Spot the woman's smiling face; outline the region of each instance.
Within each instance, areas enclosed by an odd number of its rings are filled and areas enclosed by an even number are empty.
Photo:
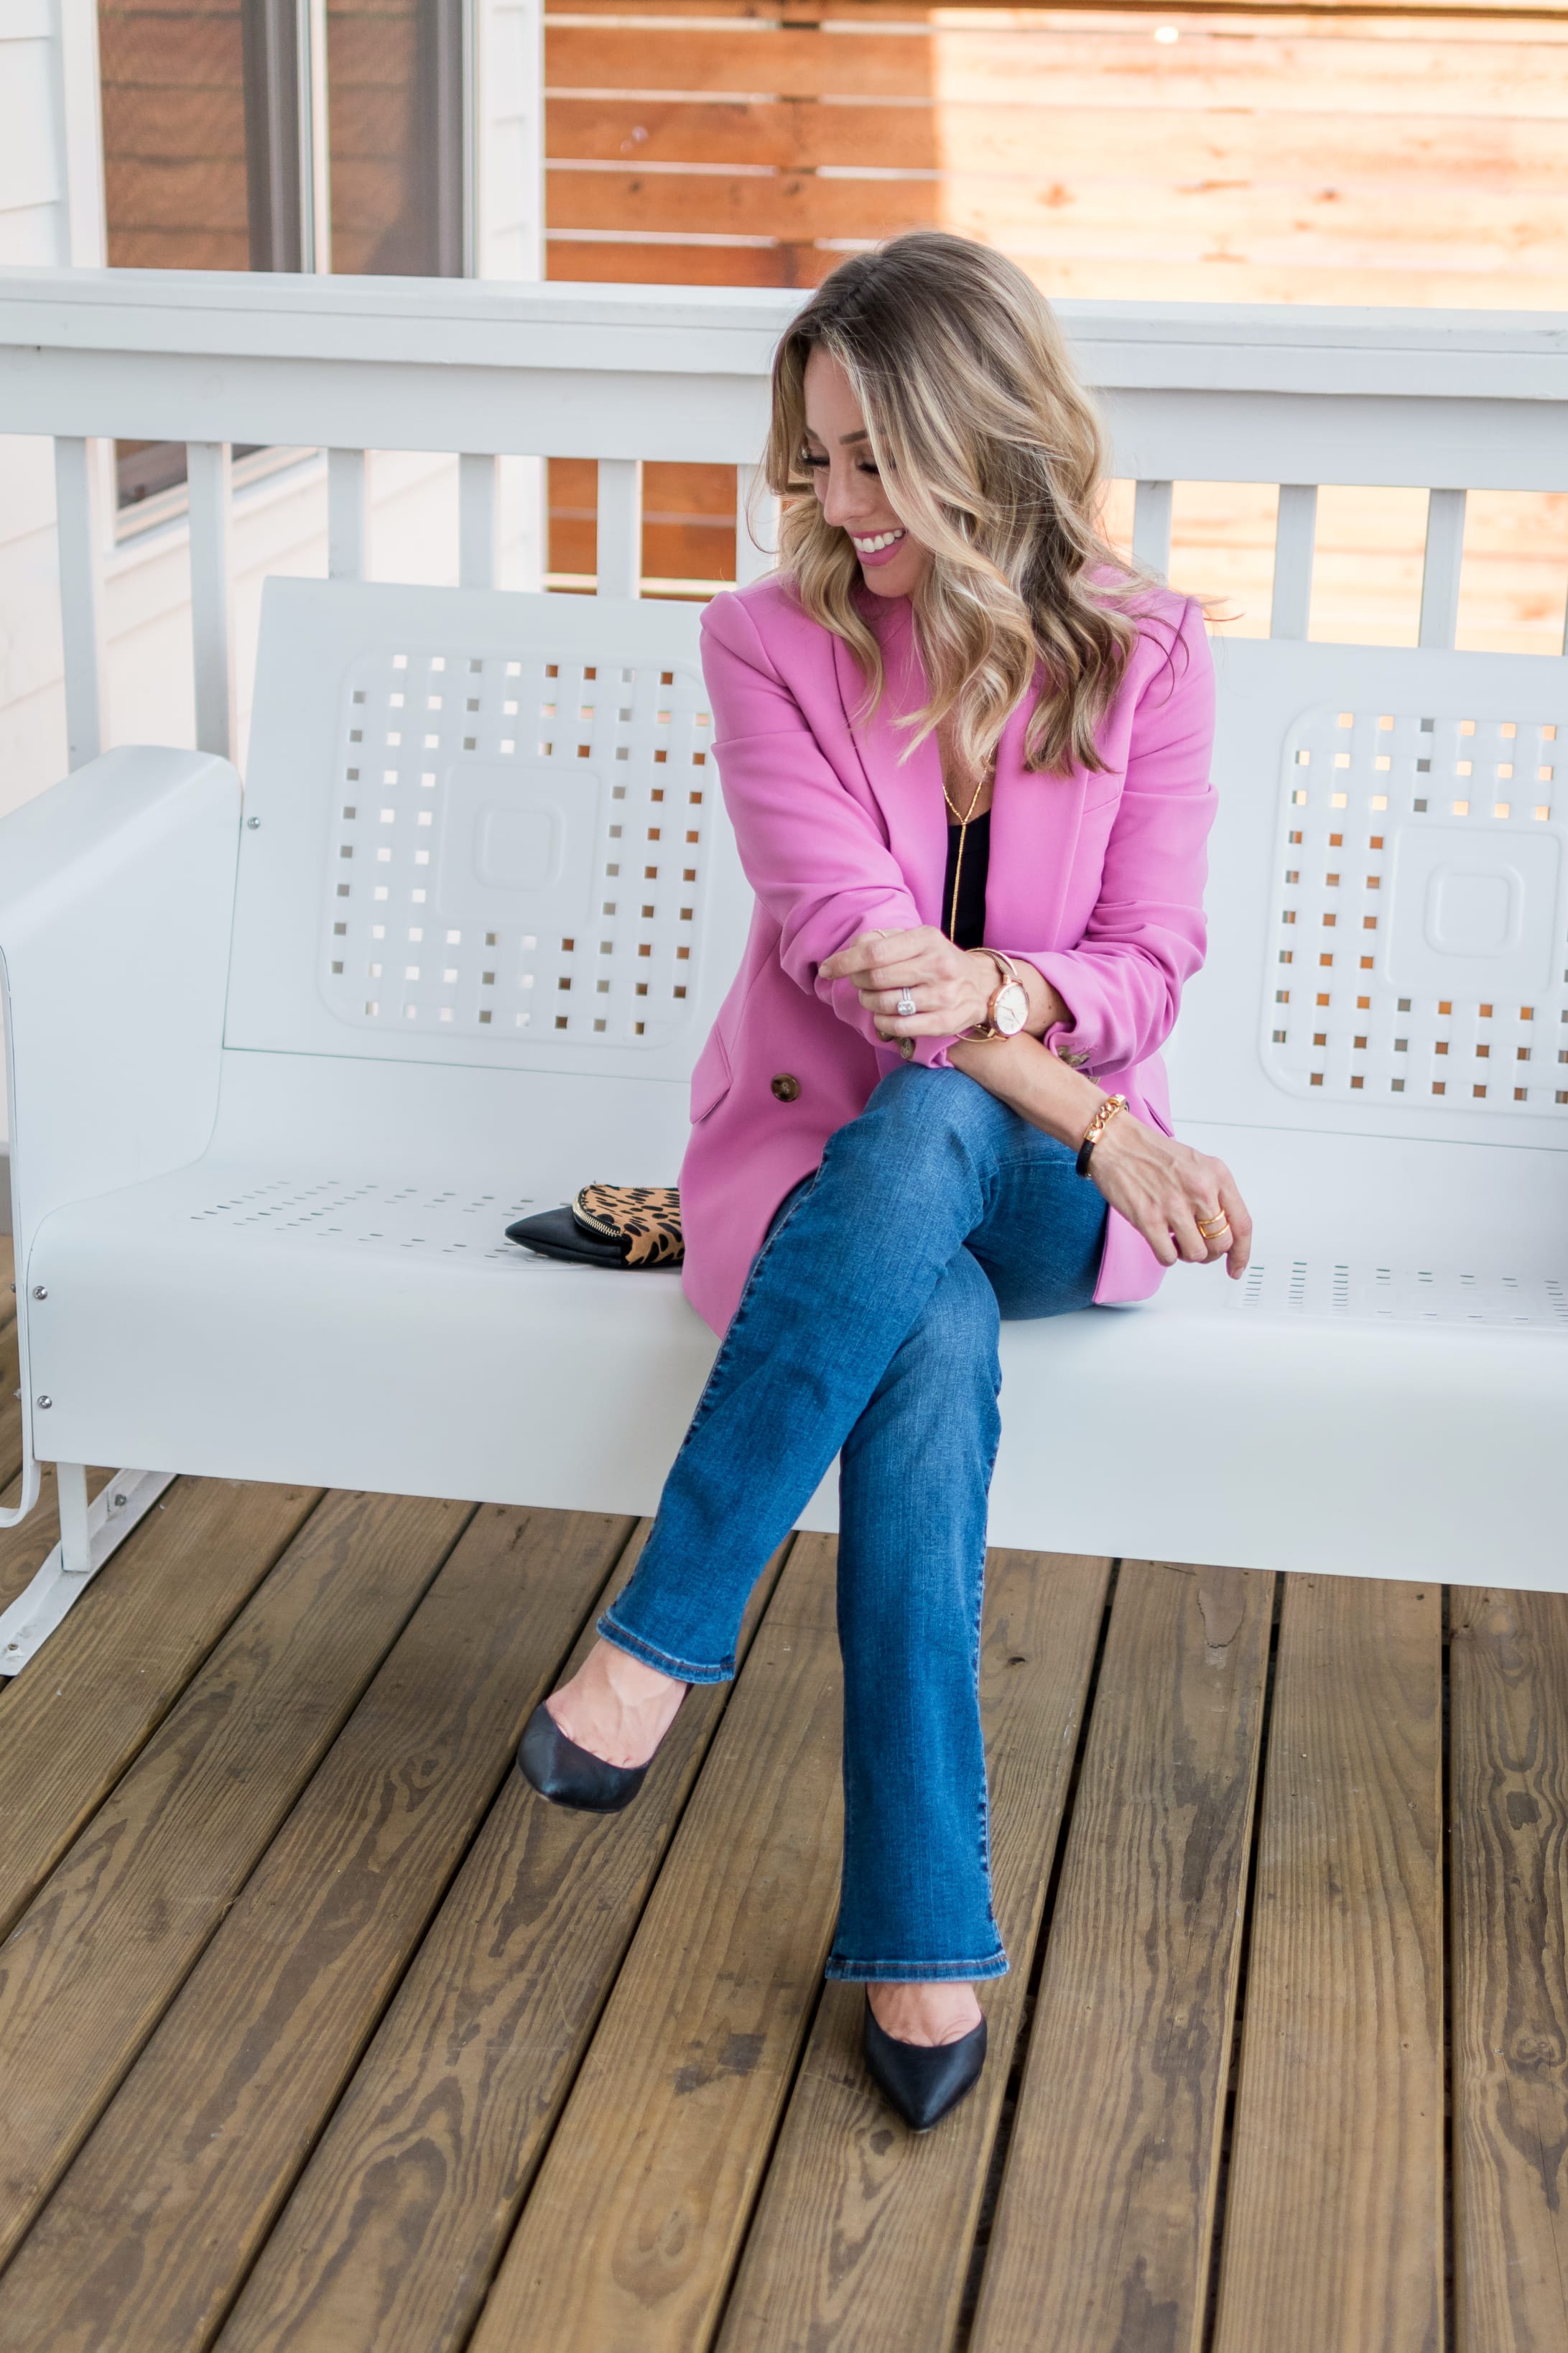
[[[911,595],[929,567],[930,552],[904,525],[889,504],[871,450],[861,409],[842,364],[820,345],[812,350],[805,370],[804,387],[806,421],[804,457],[827,523],[846,532],[854,544],[866,585],[879,596],[892,599]]]

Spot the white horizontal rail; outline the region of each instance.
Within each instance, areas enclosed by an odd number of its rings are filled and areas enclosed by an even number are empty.
[[[55,435],[69,737],[74,765],[103,741],[94,438],[184,440],[190,448],[194,639],[200,744],[228,751],[234,736],[228,544],[233,442],[327,448],[329,574],[353,580],[366,574],[366,448],[458,451],[458,575],[467,586],[493,585],[498,559],[498,459],[503,455],[590,457],[599,462],[597,585],[605,594],[638,595],[642,583],[642,472],[646,459],[730,463],[736,468],[736,572],[742,583],[767,570],[776,545],[777,509],[757,476],[774,343],[803,297],[768,290],[628,288],[203,273],[0,269],[0,431]],[[1282,306],[1061,304],[1058,311],[1109,415],[1118,474],[1135,480],[1134,553],[1156,573],[1169,568],[1173,486],[1179,480],[1279,484],[1271,633],[1300,639],[1310,628],[1318,483],[1419,487],[1430,494],[1420,642],[1450,647],[1456,637],[1467,491],[1474,488],[1568,492],[1568,323],[1535,314],[1301,310]]]
[[[481,281],[307,279],[268,274],[0,269],[0,430],[89,436],[752,464],[762,443],[772,350],[802,297],[768,290],[495,285]],[[1542,314],[1304,310],[1283,306],[1062,304],[1059,314],[1110,416],[1119,472],[1137,479],[1359,483],[1459,489],[1568,490],[1568,324]]]

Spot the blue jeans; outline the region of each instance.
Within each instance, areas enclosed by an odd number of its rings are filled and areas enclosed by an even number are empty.
[[[728,1680],[744,1606],[757,1577],[841,1451],[837,1609],[845,1675],[843,1883],[828,1978],[870,1981],[981,1980],[1008,1967],[991,1904],[987,1788],[977,1692],[987,1496],[999,1431],[998,1319],[1068,1313],[1091,1302],[1108,1215],[1099,1190],[1075,1175],[1074,1157],[960,1071],[905,1066],[882,1080],[863,1113],[830,1137],[819,1170],[785,1199],[763,1243],[670,1474],[639,1567],[598,1628],[610,1643],[688,1683]]]

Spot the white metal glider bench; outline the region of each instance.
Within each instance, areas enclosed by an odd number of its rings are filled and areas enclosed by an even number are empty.
[[[9,1065],[28,1507],[42,1457],[59,1465],[62,1546],[0,1622],[0,1673],[22,1664],[171,1473],[190,1472],[629,1513],[651,1509],[714,1346],[670,1273],[616,1274],[538,1261],[504,1241],[505,1223],[594,1179],[672,1181],[686,1134],[687,1075],[739,957],[750,902],[717,792],[693,607],[668,604],[273,580],[266,592],[247,787],[216,757],[150,748],[108,754],[0,826],[0,926]],[[1257,1263],[1243,1286],[1181,1269],[1152,1305],[1005,1328],[1005,1427],[991,1524],[996,1543],[1245,1565],[1568,1587],[1557,1461],[1568,1419],[1568,662],[1271,642],[1223,643],[1210,964],[1191,989],[1170,1060],[1180,1127],[1230,1160],[1258,1215]],[[115,1481],[89,1513],[83,1464],[155,1465]],[[832,1525],[827,1487],[805,1524]]]

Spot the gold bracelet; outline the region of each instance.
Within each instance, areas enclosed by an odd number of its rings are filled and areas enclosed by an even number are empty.
[[[1089,1177],[1093,1150],[1103,1136],[1106,1127],[1118,1113],[1128,1109],[1127,1098],[1120,1094],[1110,1094],[1101,1101],[1085,1133],[1077,1155],[1076,1167],[1079,1176]]]

